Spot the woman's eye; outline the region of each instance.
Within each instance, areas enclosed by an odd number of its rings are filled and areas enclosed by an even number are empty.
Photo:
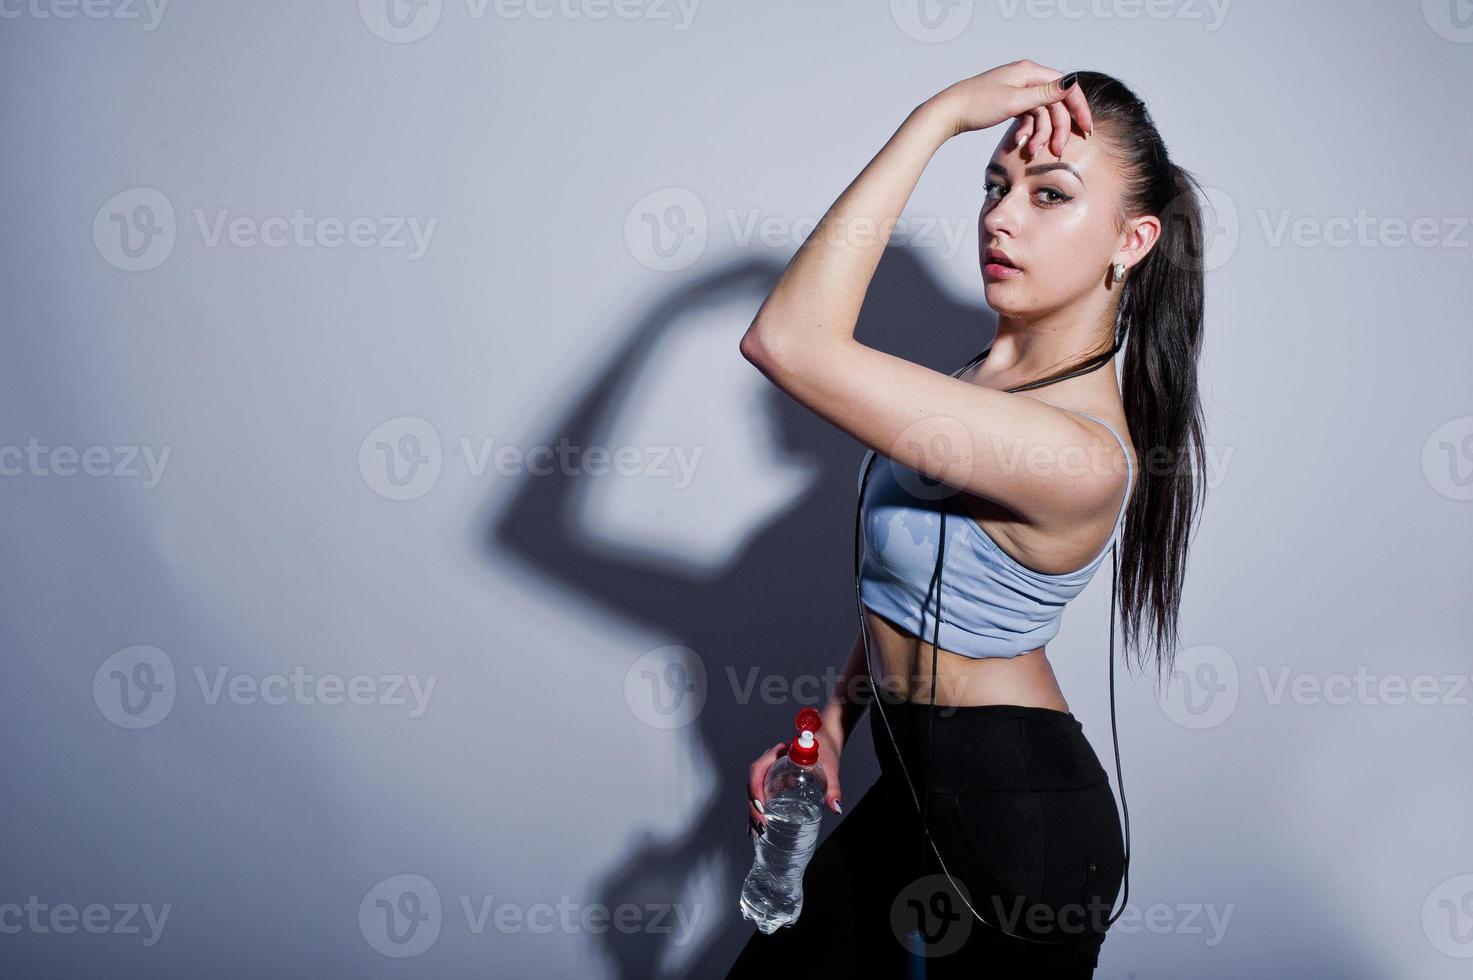
[[[1034,192],[1049,195],[1040,201],[1041,204],[1050,205],[1062,203],[1072,199],[1070,196],[1066,195],[1052,187],[1043,187]],[[1006,193],[1007,189],[995,182],[987,182],[984,186],[986,199],[995,199]],[[994,195],[995,191],[1000,193]]]

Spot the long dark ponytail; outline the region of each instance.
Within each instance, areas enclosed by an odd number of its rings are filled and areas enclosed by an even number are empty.
[[[1199,515],[1205,490],[1204,424],[1196,368],[1203,340],[1205,237],[1199,184],[1194,176],[1171,161],[1149,110],[1131,89],[1109,74],[1081,69],[1077,78],[1090,107],[1096,138],[1115,161],[1126,185],[1119,203],[1119,223],[1147,213],[1161,219],[1161,235],[1146,257],[1126,273],[1119,300],[1113,348],[1123,347],[1122,394],[1132,440],[1142,457],[1120,540],[1121,631],[1127,656],[1133,648],[1139,666],[1154,658],[1159,682],[1171,676],[1178,642],[1178,616],[1192,522]]]

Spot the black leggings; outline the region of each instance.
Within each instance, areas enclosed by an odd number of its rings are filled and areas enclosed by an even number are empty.
[[[1120,892],[1124,869],[1123,839],[1114,794],[1104,769],[1072,713],[1020,705],[950,706],[888,701],[869,706],[870,726],[882,774],[818,847],[804,875],[804,905],[798,922],[768,935],[754,931],[726,977],[772,977],[780,967],[823,969],[831,976],[1018,978],[1090,978],[1094,973],[1107,919]],[[963,894],[949,884],[920,830],[920,816],[879,711],[883,710],[918,795],[929,799],[927,820],[941,857]],[[1005,932],[980,922],[964,901]],[[928,744],[934,749],[928,784],[925,769]],[[1029,942],[1008,932],[1055,942]],[[1064,946],[1056,940],[1082,937]]]

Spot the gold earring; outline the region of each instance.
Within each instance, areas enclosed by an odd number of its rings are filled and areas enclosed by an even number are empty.
[[[1113,265],[1112,276],[1113,282],[1118,283],[1124,279],[1125,267],[1122,263],[1116,263]]]

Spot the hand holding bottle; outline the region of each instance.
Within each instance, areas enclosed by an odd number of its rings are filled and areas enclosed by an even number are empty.
[[[768,774],[773,764],[789,751],[790,742],[784,741],[775,744],[755,760],[749,768],[747,792],[748,797],[747,812],[748,835],[755,836],[766,831],[766,818],[764,811],[766,804],[765,787]],[[818,746],[818,760],[827,778],[828,787],[824,803],[826,809],[837,814],[843,813],[840,783],[840,758],[843,747],[843,738],[832,724],[826,722],[816,731]]]
[[[776,745],[753,765],[750,779],[761,781],[749,786],[750,801],[758,808],[762,828],[754,840],[754,862],[743,884],[739,905],[744,917],[756,923],[758,930],[768,934],[796,922],[803,908],[803,876],[818,840],[824,810],[828,803],[828,777],[820,758],[820,742],[815,733],[823,723],[820,713],[814,708],[802,708],[795,721],[800,734],[784,747]]]

